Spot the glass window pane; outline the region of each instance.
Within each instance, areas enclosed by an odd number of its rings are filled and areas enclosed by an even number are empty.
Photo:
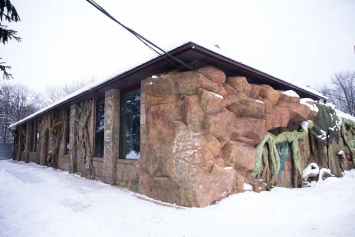
[[[133,91],[132,91],[122,94],[121,99],[121,116],[133,114],[139,114],[140,112],[140,90],[135,90]]]
[[[65,154],[69,154],[70,140],[70,109],[68,109],[66,113],[67,117],[66,118],[66,137],[65,142],[66,140]]]
[[[121,144],[120,149],[121,153],[120,157],[124,159],[139,159],[140,157],[140,115],[132,115],[134,116],[130,116],[121,118],[121,134],[120,136],[121,140]]]
[[[95,146],[95,156],[98,157],[103,157],[104,153],[104,116],[105,104],[103,99],[102,101],[98,101],[96,105],[96,127]]]
[[[121,113],[120,118],[121,116],[120,123],[120,159],[140,159],[140,89],[136,90],[121,94]]]

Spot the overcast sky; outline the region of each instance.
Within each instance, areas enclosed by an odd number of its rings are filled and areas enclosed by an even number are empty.
[[[349,0],[250,0],[246,1],[230,0],[207,0],[201,1],[185,0],[173,1],[151,0],[133,0],[125,1],[98,0],[96,1],[117,19],[164,49],[186,39],[199,39],[205,42],[218,45],[236,60],[281,79],[294,81],[299,84],[308,85],[315,88],[329,82],[335,71],[355,70],[355,0]],[[21,18],[21,22],[6,25],[17,31],[23,42],[10,41],[7,45],[0,45],[0,58],[12,67],[11,72],[15,78],[13,82],[27,84],[30,88],[43,90],[49,85],[59,85],[67,82],[95,77],[99,80],[137,62],[152,54],[150,50],[124,29],[109,19],[84,0],[11,0],[12,4],[16,7]]]

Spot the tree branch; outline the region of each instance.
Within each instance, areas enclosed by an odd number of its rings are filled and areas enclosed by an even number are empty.
[[[11,66],[2,65],[6,62],[0,62],[0,69],[3,73],[3,79],[8,80],[13,79],[13,78],[12,74],[8,73],[7,70],[7,69],[11,69]]]

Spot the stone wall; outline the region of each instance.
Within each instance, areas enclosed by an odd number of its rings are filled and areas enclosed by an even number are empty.
[[[132,190],[156,199],[185,206],[206,206],[231,194],[244,191],[245,185],[252,182],[251,173],[255,165],[257,154],[255,146],[261,142],[268,131],[281,127],[286,127],[291,123],[298,123],[318,115],[313,100],[302,100],[296,95],[290,92],[280,92],[267,85],[250,85],[245,77],[228,77],[220,70],[209,65],[196,71],[184,72],[174,72],[158,77],[147,78],[144,82],[142,87],[145,96],[146,132],[146,143],[141,156],[134,169],[130,174],[128,187]]]

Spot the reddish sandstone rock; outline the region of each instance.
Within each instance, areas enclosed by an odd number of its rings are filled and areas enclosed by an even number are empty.
[[[154,78],[147,78],[144,83],[144,91],[146,94],[151,95],[155,97],[160,97],[164,98],[170,96],[175,90],[175,83],[173,79],[169,76],[160,76],[162,77]]]
[[[227,95],[231,95],[236,94],[239,92],[236,90],[230,85],[226,83],[224,83],[223,86],[227,93]]]
[[[223,145],[230,140],[231,134],[232,134],[234,130],[232,125],[234,124],[235,115],[233,113],[226,109],[222,109],[223,110],[219,113],[206,116],[203,127],[209,132],[215,136],[220,142]]]
[[[176,89],[178,94],[183,95],[197,95],[199,86],[199,79],[200,77],[204,77],[204,75],[197,73],[193,71],[186,71],[188,72],[183,72],[176,74],[174,74],[171,76],[176,84]]]
[[[246,191],[244,189],[244,185],[246,182],[246,180],[244,176],[237,171],[236,172],[236,192],[238,193]]]
[[[185,124],[186,124],[188,128],[194,131],[200,131],[202,127],[202,124],[205,118],[205,114],[201,107],[200,106],[199,101],[199,97],[196,95],[193,95],[189,96],[185,96],[184,100],[185,102],[183,110],[183,120]]]
[[[234,132],[232,133],[231,140],[236,141],[244,142],[245,143],[254,146],[260,143],[267,133],[265,120],[261,119],[249,118],[237,118],[234,122]]]
[[[241,92],[248,93],[248,90],[249,92],[251,86],[250,85],[247,81],[248,80],[244,77],[238,76],[234,76],[236,77],[229,77],[226,79],[226,83],[233,87],[236,91]]]
[[[266,127],[267,131],[273,130],[273,129],[281,127],[287,127],[291,117],[290,110],[286,108],[277,106],[275,106],[272,112],[266,114]]]
[[[300,100],[300,103],[309,107],[310,108],[310,112],[309,117],[308,119],[316,117],[319,111],[319,110],[314,101],[314,100],[308,98],[304,98]]]
[[[253,169],[255,165],[256,159],[256,151],[254,147],[243,144],[243,143],[231,141],[226,144],[222,149],[221,153],[226,165],[232,166],[237,172],[236,175],[236,188],[238,192],[243,191],[244,187],[244,183],[246,183],[246,178],[247,173]]]
[[[213,167],[210,173],[206,175],[204,174],[198,175],[195,182],[196,186],[192,202],[194,205],[192,206],[203,207],[209,205],[214,202],[221,200],[226,197],[230,194],[235,192],[236,188],[236,171],[231,168],[225,168],[217,166],[213,166]],[[199,187],[203,187],[204,184],[205,188],[196,188]]]
[[[215,161],[215,165],[222,167],[226,167],[225,166],[223,158],[216,158]]]
[[[200,100],[200,104],[202,108],[206,114],[214,114],[219,112],[223,109],[223,105],[222,100],[223,102],[223,96],[214,93],[201,88],[198,91],[199,96]]]
[[[264,119],[265,117],[265,107],[264,102],[253,99],[241,99],[239,100],[234,100],[234,103],[227,107],[227,109],[233,112],[236,116],[240,118],[244,117],[253,118]]]
[[[312,117],[310,117],[311,111],[310,107],[307,106],[302,104],[295,104],[290,111],[290,116],[291,114],[290,121],[291,122],[297,122],[306,121]]]
[[[300,97],[293,91],[289,91],[291,90],[284,92],[279,93],[281,94],[280,95],[279,99],[277,103],[277,105],[281,107],[292,108],[294,104],[299,104],[300,102]]]
[[[248,170],[252,170],[254,167],[256,160],[256,150],[251,146],[246,145],[242,143],[233,141],[231,141],[224,145],[221,151],[221,155],[223,159],[226,166],[234,166],[232,167],[242,172],[244,172]]]
[[[238,101],[243,100],[247,100],[250,98],[243,92],[236,92],[238,93],[229,94],[225,97],[224,98],[223,103],[223,107],[226,108],[230,106],[235,103],[241,103]]]
[[[201,73],[209,79],[214,82],[219,83],[224,83],[226,79],[226,76],[224,72],[217,68],[213,66],[205,66],[201,68],[196,71]]]
[[[227,94],[227,92],[223,85],[212,81],[207,78],[204,76],[198,78],[200,79],[198,80],[200,88],[201,88],[214,93],[222,96],[226,96]]]
[[[254,85],[250,84],[250,88],[248,92],[247,91],[247,95],[251,98],[256,99],[261,99],[260,92],[262,89],[262,87],[258,85]],[[265,90],[261,91],[264,92],[264,91]],[[263,92],[262,94],[264,95]]]
[[[274,109],[273,103],[270,99],[264,98],[262,100],[264,104],[265,108],[265,112],[266,114],[274,112],[273,111],[273,107]]]
[[[179,74],[176,74],[172,75],[172,77],[176,83],[177,87],[177,93],[181,95],[193,95],[198,93],[198,88],[202,88],[206,90],[223,96],[227,94],[227,92],[223,86],[223,85],[212,81],[202,74],[194,71],[189,71],[187,72],[183,72]]]
[[[271,101],[272,103],[272,107],[276,106],[277,103],[280,97],[280,92],[276,90],[274,90],[271,86],[263,84],[263,85],[260,86],[265,90],[260,91],[260,95],[263,100],[266,99]]]
[[[249,183],[256,187],[258,182],[250,178],[250,172],[254,168],[256,160],[256,150],[254,146],[260,143],[268,130],[283,127],[287,127],[290,121],[306,120],[315,114],[311,102],[300,104],[300,99],[289,92],[281,93],[266,85],[250,85],[245,77],[230,77],[226,79],[224,73],[218,69],[206,66],[196,71],[170,73],[157,78],[148,78],[143,84],[142,108],[146,114],[145,143],[141,147],[141,157],[129,175],[128,187],[132,190],[156,199],[185,206],[193,206],[202,207],[213,203],[233,193],[244,191],[244,184]]]
[[[214,201],[222,199],[224,194],[225,195],[232,192],[234,186],[234,170],[227,170],[221,167],[214,165],[214,160],[213,156],[217,156],[220,149],[219,141],[210,134],[206,134],[194,133],[186,130],[178,132],[176,135],[172,152],[172,157],[165,161],[165,165],[164,166],[171,179],[179,185],[180,189],[184,190],[186,196],[183,201],[199,207],[208,205]]]
[[[254,168],[256,160],[256,151],[253,146],[251,146],[241,143],[237,142],[233,143],[235,144],[237,149],[235,149],[234,157],[235,169],[238,170],[244,177],[246,174],[246,172],[250,171]]]
[[[174,103],[175,99],[176,99],[175,92],[175,85],[173,80],[169,77],[161,77],[157,78],[147,78],[143,85],[143,86],[146,96],[149,96],[150,98],[145,105],[145,106],[149,108],[150,106],[157,105],[165,103]]]

